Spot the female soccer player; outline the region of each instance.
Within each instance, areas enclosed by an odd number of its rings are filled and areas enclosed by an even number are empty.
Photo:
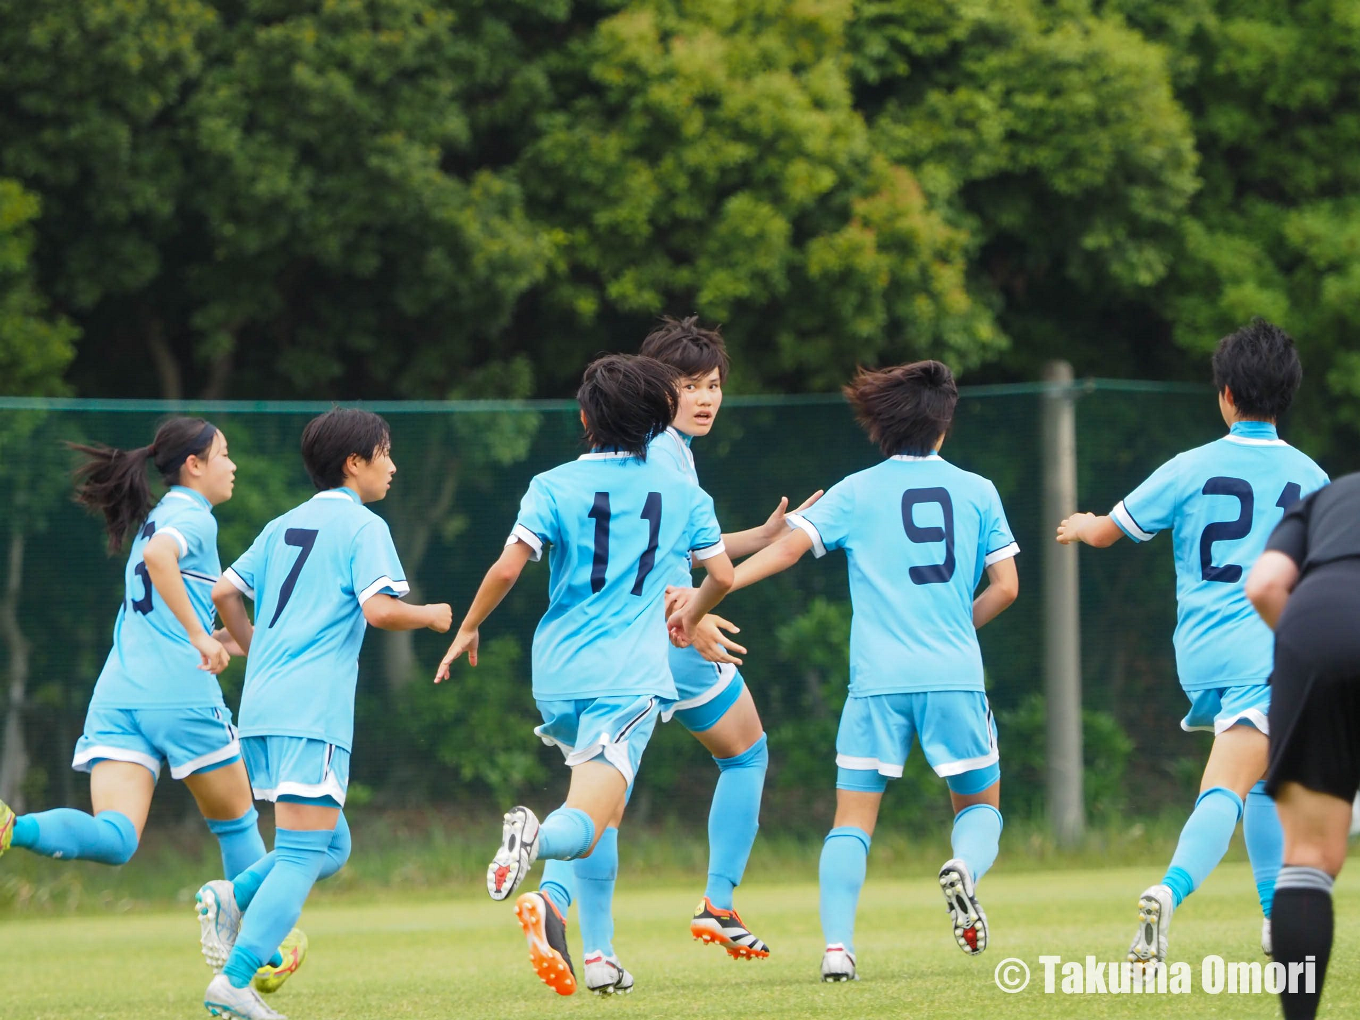
[[[265,852],[235,731],[215,676],[229,663],[228,645],[211,631],[214,612],[210,591],[220,572],[213,507],[232,497],[235,471],[223,432],[202,419],[177,417],[162,424],[149,446],[128,451],[72,444],[87,459],[77,470],[77,501],[104,515],[111,553],[132,539],[125,574],[125,595],[114,626],[113,647],[99,676],[73,760],[74,769],[89,772],[93,815],[69,807],[19,816],[0,803],[0,853],[12,844],[51,858],[125,864],[136,850],[161,768],[168,763],[172,777],[185,782],[221,846],[224,872],[230,878]],[[151,460],[169,489],[159,502],[152,501],[146,473]]]
[[[488,892],[498,901],[512,894],[536,859],[565,860],[589,856],[607,827],[616,825],[658,715],[677,698],[669,666],[664,602],[666,586],[690,555],[708,571],[679,627],[691,638],[700,618],[720,600],[731,583],[732,569],[709,496],[693,481],[649,455],[648,444],[670,424],[678,406],[674,371],[649,357],[608,356],[587,367],[578,395],[589,453],[533,478],[503,553],[486,576],[435,678],[447,678],[450,664],[466,651],[475,667],[480,626],[514,585],[527,562],[551,547],[550,607],[537,628],[532,649],[533,691],[544,722],[534,730],[545,742],[560,746],[573,773],[566,802],[540,822],[528,807],[516,806],[506,813],[502,844],[487,871]],[[516,905],[537,974],[559,994],[573,994],[577,985],[565,938],[565,902],[559,902],[560,888],[546,880],[538,892],[522,894]],[[614,958],[609,963],[617,992],[631,988],[631,979]]]

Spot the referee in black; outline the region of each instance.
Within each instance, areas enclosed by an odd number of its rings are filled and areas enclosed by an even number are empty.
[[[1315,1017],[1333,941],[1332,885],[1345,860],[1353,800],[1360,784],[1360,474],[1347,475],[1288,508],[1247,580],[1247,595],[1276,635],[1270,714],[1270,754],[1265,789],[1276,801],[1285,837],[1283,865],[1277,880],[1272,914],[1275,960],[1286,965],[1315,958],[1315,991],[1286,991],[1281,995],[1285,1020],[1311,1020]]]

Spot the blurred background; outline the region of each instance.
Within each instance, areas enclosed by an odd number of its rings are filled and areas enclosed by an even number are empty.
[[[1056,524],[1043,509],[1042,370],[1054,358],[1074,365],[1077,503],[1103,513],[1170,454],[1221,434],[1207,357],[1217,339],[1256,314],[1280,323],[1298,340],[1306,382],[1283,431],[1335,475],[1360,465],[1360,6],[1341,0],[1288,4],[1241,0],[601,0],[43,0],[0,0],[0,544],[0,788],[31,810],[88,797],[68,762],[120,600],[121,561],[104,557],[99,526],[70,504],[66,438],[141,446],[164,414],[193,409],[224,427],[241,468],[236,498],[218,510],[224,562],[240,553],[261,524],[308,494],[296,447],[302,423],[333,400],[363,401],[389,417],[399,471],[385,515],[422,598],[451,601],[459,615],[505,536],[530,475],[578,452],[572,394],[583,364],[600,351],[633,351],[661,313],[721,323],[733,357],[726,409],[695,455],[726,527],[736,530],[876,459],[835,390],[854,368],[938,356],[966,385],[947,457],[996,480],[1022,548],[1020,602],[982,634],[990,694],[1000,724],[1010,849],[1046,853],[1043,550]],[[560,790],[559,757],[532,739],[527,646],[547,591],[545,569],[531,572],[485,631],[483,665],[439,689],[427,683],[443,639],[372,633],[364,653],[354,766],[356,829],[477,836],[507,802]],[[1080,557],[1085,809],[1093,834],[1153,830],[1191,804],[1208,739],[1182,733],[1170,638],[1175,616],[1170,544]],[[801,567],[730,601],[773,750],[763,839],[814,840],[830,822],[833,735],[845,684],[849,603],[842,561]],[[649,751],[631,813],[648,831],[700,846],[714,770],[695,741],[666,726]],[[949,815],[942,785],[916,760],[885,801],[885,826],[928,836]],[[166,845],[201,853],[190,800],[166,782],[152,814]],[[6,863],[0,906],[47,895]],[[234,707],[242,671],[223,676]]]

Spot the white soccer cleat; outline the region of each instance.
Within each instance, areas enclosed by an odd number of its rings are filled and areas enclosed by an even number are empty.
[[[539,837],[539,823],[533,812],[525,806],[515,806],[504,817],[502,844],[487,869],[487,888],[492,900],[502,901],[512,895],[527,875],[530,868],[537,858]]]
[[[1261,947],[1264,954],[1268,957],[1273,957],[1273,941],[1272,924],[1271,919],[1268,917],[1263,919],[1261,938]]]
[[[974,882],[966,864],[961,859],[951,859],[944,864],[939,873],[939,881],[951,919],[954,938],[960,949],[969,955],[978,955],[987,948],[988,930],[986,916],[975,894]]]
[[[286,1016],[268,1006],[253,987],[235,988],[224,974],[218,974],[212,979],[204,995],[204,1006],[213,1016],[235,1020],[287,1020]]]
[[[233,948],[241,924],[242,914],[236,902],[233,882],[226,880],[213,880],[202,886],[196,895],[196,909],[200,923],[202,952],[208,965],[219,975]]]
[[[624,969],[616,956],[607,956],[598,950],[587,954],[584,959],[586,987],[597,995],[626,994],[632,991],[634,984],[633,976]]]
[[[1173,892],[1163,883],[1148,888],[1140,897],[1138,902],[1139,916],[1138,930],[1128,952],[1127,959],[1136,964],[1159,966],[1165,964],[1167,955],[1169,926],[1174,906]]]
[[[858,980],[855,955],[842,944],[837,943],[827,945],[821,965],[821,979],[825,982],[841,982]]]

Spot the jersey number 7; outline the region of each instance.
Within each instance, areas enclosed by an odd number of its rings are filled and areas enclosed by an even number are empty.
[[[595,521],[594,546],[591,579],[591,593],[599,593],[605,586],[608,563],[611,514],[610,492],[596,492],[591,510],[587,516]],[[645,580],[654,566],[661,524],[662,498],[660,492],[649,492],[640,516],[649,523],[648,544],[640,559],[636,579],[630,594],[634,596],[641,596]]]
[[[269,624],[270,629],[274,626],[292,596],[298,578],[304,565],[312,551],[319,532],[314,529],[289,528],[285,532],[284,538],[285,544],[299,548],[299,553],[280,590],[278,603]]]

